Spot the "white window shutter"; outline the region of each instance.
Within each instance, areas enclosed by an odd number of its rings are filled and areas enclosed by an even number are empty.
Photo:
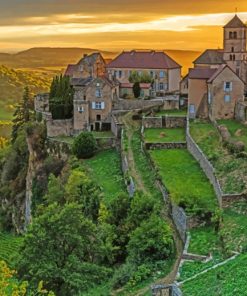
[[[101,102],[101,108],[102,110],[105,109],[105,102]]]
[[[94,102],[92,102],[92,109],[96,109],[96,103]]]

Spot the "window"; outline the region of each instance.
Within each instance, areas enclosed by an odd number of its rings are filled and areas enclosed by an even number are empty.
[[[232,91],[232,82],[224,82],[224,91],[228,92],[231,91]]]
[[[232,55],[232,60],[235,61],[235,54]]]
[[[151,72],[149,73],[152,78],[154,77],[154,72],[153,71],[149,71]]]
[[[97,114],[96,116],[96,120],[99,121],[101,121],[101,115]]]
[[[224,101],[227,103],[231,101],[231,96],[229,95],[225,95],[224,97]]]
[[[82,106],[78,106],[78,112],[80,113],[84,112],[84,108]]]
[[[190,104],[189,108],[189,112],[190,114],[194,114],[195,112],[195,105],[194,104]]]
[[[79,65],[79,71],[82,72],[83,72],[83,65]]]
[[[233,32],[233,38],[236,39],[237,39],[237,32]]]
[[[233,37],[233,32],[229,32],[229,39],[232,39]]]
[[[160,78],[164,78],[165,76],[165,72],[164,71],[160,71],[160,75],[159,73]]]
[[[99,98],[102,96],[101,91],[100,89],[96,89],[96,97]]]
[[[231,51],[234,52],[234,47],[233,48],[232,46]]]
[[[105,103],[103,102],[92,102],[92,109],[99,110],[103,110],[105,107]]]
[[[119,78],[122,78],[122,72],[123,71],[119,70],[118,75]]]
[[[83,96],[84,100],[85,102],[86,100],[86,95]]]
[[[162,91],[164,90],[164,84],[163,83],[159,83],[159,90]]]

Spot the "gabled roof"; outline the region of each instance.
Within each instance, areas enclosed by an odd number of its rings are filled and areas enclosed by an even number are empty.
[[[80,65],[81,63],[85,63],[90,66],[94,65],[94,64],[99,56],[100,58],[101,56],[102,60],[104,60],[101,54],[102,53],[97,52],[95,53],[93,53],[89,55],[84,55],[84,57],[79,61],[77,65]]]
[[[223,27],[226,28],[246,28],[246,26],[240,18],[236,15]]]
[[[71,78],[70,81],[71,86],[79,86],[84,87],[88,85],[88,84],[94,79],[90,77],[88,78]]]
[[[217,70],[218,69],[204,68],[193,68],[189,69],[189,79],[201,79],[208,80]]]
[[[107,68],[117,68],[144,69],[170,69],[181,68],[181,66],[170,57],[162,51],[138,51],[132,50],[134,51],[124,51],[111,62],[107,65]]]
[[[69,77],[73,76],[73,74],[77,67],[77,65],[71,64],[70,63],[67,67],[66,71],[65,69],[65,74],[63,75],[67,76],[71,76]]]
[[[223,50],[217,49],[207,49],[192,63],[197,64],[224,64],[223,54]]]
[[[244,84],[244,82],[229,66],[225,64],[225,65],[220,66],[214,74],[213,72],[213,75],[209,78],[208,83],[212,83],[225,68],[226,68],[230,69],[233,74],[234,75],[238,77],[240,81],[241,80]]]

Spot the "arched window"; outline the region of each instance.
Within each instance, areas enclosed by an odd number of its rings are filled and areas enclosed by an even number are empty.
[[[233,59],[233,56],[231,54],[230,56],[230,61],[234,60]]]
[[[231,50],[231,52],[234,52],[234,47],[232,47]]]
[[[232,57],[232,60],[235,61],[235,53]]]
[[[232,39],[233,37],[233,32],[229,32],[229,39]]]
[[[236,39],[237,39],[237,32],[234,32],[233,34],[233,38]]]

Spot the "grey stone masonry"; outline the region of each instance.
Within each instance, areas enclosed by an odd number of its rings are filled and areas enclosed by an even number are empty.
[[[156,150],[173,149],[186,149],[187,147],[187,146],[186,142],[173,142],[169,143],[145,143],[145,148],[148,150]]]

